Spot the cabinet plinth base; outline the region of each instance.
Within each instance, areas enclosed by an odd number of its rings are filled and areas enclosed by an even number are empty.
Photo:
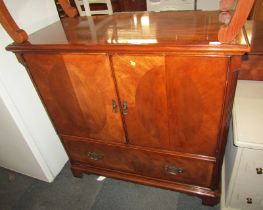
[[[71,168],[73,175],[81,175],[82,173],[89,174],[95,174],[118,179],[151,186],[172,190],[196,196],[202,199],[202,204],[212,206],[218,204],[220,199],[220,192],[216,190],[217,191],[212,191],[211,189],[199,186],[189,185],[182,183],[165,180],[149,177],[142,176],[137,174],[133,174],[128,172],[118,171],[110,169],[100,168],[94,167],[89,165],[77,164],[72,164]]]
[[[78,178],[82,178],[83,176],[83,171],[79,169],[71,167],[71,170],[74,177]]]
[[[215,197],[211,197],[201,196],[200,197],[202,200],[202,204],[205,205],[210,206],[214,206],[218,204],[220,200],[220,196]]]

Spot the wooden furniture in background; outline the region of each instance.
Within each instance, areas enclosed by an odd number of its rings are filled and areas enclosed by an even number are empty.
[[[113,12],[119,12],[136,11],[146,11],[146,0],[110,0],[112,5]],[[64,11],[61,6],[58,0],[55,0],[55,1],[60,18],[64,18],[66,16]],[[100,4],[95,4],[90,6],[91,10],[104,10],[108,8],[104,5]],[[70,3],[72,7],[77,8],[76,4],[75,4],[74,0],[70,0]]]
[[[113,12],[111,2],[110,0],[75,0],[75,3],[76,5],[80,16],[84,16],[99,15],[108,15],[113,14]],[[93,10],[92,5],[101,5],[106,8]]]
[[[262,21],[263,19],[263,0],[255,0],[255,3],[250,15],[250,19],[258,21]]]
[[[219,44],[218,32],[222,26],[218,19],[218,12],[208,12],[193,11],[189,12],[137,13],[127,13],[104,16],[66,18],[31,35],[27,41],[21,44],[15,43],[6,48],[14,52],[21,63],[25,65],[33,81],[70,158],[72,172],[76,177],[84,173],[93,173],[121,179],[180,191],[201,197],[204,204],[213,205],[217,203],[220,197],[219,182],[236,84],[241,55],[250,50],[246,35],[241,29],[241,20],[234,19],[238,24],[231,22],[229,26],[225,26],[227,42]],[[97,26],[95,38],[89,23],[90,19]],[[242,2],[238,9],[249,10],[249,3],[246,8]],[[238,10],[236,16],[240,13],[243,19],[247,11]],[[238,34],[226,32],[238,30],[235,26],[240,26]],[[63,6],[69,9],[71,16],[73,10],[67,5]],[[62,27],[64,31],[56,30]]]
[[[263,81],[263,25],[262,21],[248,20],[245,25],[245,28],[249,42],[251,46],[251,52],[247,53],[243,58],[242,64],[240,68],[239,80],[256,80]]]

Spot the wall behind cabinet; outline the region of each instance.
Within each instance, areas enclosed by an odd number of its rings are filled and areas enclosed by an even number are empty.
[[[23,66],[19,64],[14,54],[5,50],[5,46],[13,42],[0,24],[0,117],[0,166],[46,181],[52,181],[61,170],[68,158],[54,130],[38,96]],[[31,33],[58,20],[57,12],[53,1],[33,0],[4,0],[5,3],[11,14],[17,22],[20,27]]]

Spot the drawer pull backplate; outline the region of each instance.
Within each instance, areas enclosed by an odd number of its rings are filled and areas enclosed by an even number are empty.
[[[96,153],[97,152],[88,152],[88,156],[91,160],[95,160],[96,161],[100,160],[104,158],[104,155]]]
[[[175,175],[177,175],[183,173],[184,169],[176,167],[175,165],[166,165],[165,167],[165,171],[170,174]]]

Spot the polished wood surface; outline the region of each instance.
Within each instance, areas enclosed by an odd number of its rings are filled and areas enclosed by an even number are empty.
[[[20,43],[27,41],[28,37],[27,33],[23,30],[19,28],[11,16],[3,1],[4,0],[0,0],[0,24],[2,25],[9,35],[15,42]]]
[[[218,43],[218,31],[221,26],[218,18],[219,12],[196,12],[126,13],[106,16],[67,18],[60,22],[55,23],[31,35],[28,42],[22,44],[14,43],[6,48],[15,52],[21,63],[25,65],[41,97],[43,102],[69,156],[74,176],[81,176],[82,172],[93,173],[180,191],[196,195],[202,198],[204,204],[215,205],[220,199],[219,181],[234,95],[241,55],[250,50],[247,34],[243,30],[229,43]]]
[[[218,34],[218,38],[220,42],[225,43],[227,43],[233,41],[240,32],[240,31],[245,23],[246,20],[252,8],[254,1],[255,0],[245,0],[247,1],[242,0],[238,0],[236,8],[232,18],[229,24],[225,26],[222,26]],[[222,1],[227,3],[232,1],[233,2],[232,0],[224,0]]]
[[[60,55],[28,54],[24,56],[30,72],[30,73],[38,88],[43,101],[47,108],[50,116],[59,134],[65,134],[75,136],[81,136],[96,139],[101,139],[105,141],[125,142],[124,132],[120,115],[119,107],[117,107],[117,112],[113,112],[112,100],[115,100],[118,106],[117,98],[114,87],[108,58],[104,55],[72,55],[68,54]]]
[[[261,21],[260,21],[251,20],[246,22],[245,27],[245,28],[249,42],[251,46],[251,51],[247,55],[243,57],[243,60],[240,69],[239,79],[242,80],[254,80],[263,81],[263,22]]]
[[[132,147],[123,147],[103,144],[98,142],[87,141],[82,139],[78,139],[71,137],[64,137],[63,138],[66,148],[71,155],[71,162],[77,162],[99,168],[104,168],[137,174],[149,177],[162,179],[170,181],[175,181],[187,184],[198,185],[204,187],[210,187],[211,183],[211,175],[213,170],[214,164],[213,162],[196,159],[172,156],[168,155],[163,155],[145,150],[141,149],[136,149]],[[167,167],[171,167],[173,166],[182,169],[182,172],[176,174],[171,171],[167,170]],[[87,154],[95,153],[101,158],[95,159]]]
[[[215,156],[217,145],[217,140],[220,128],[221,118],[225,93],[227,74],[228,59],[223,57],[199,57],[177,56],[169,56],[166,58],[167,74],[168,104],[169,114],[169,120],[171,140],[171,146],[175,151],[200,154],[210,156]]]
[[[163,56],[136,56],[114,55],[112,60],[120,96],[121,103],[127,102],[127,114],[124,115],[127,128],[129,143],[143,146],[169,149],[168,118],[165,73],[165,61]]]
[[[225,44],[218,43],[218,34],[221,24],[218,19],[219,12],[187,11],[189,12],[171,12],[149,13],[145,12],[116,14],[107,16],[103,16],[76,18],[66,18],[43,29],[31,35],[30,35],[28,44],[19,45],[17,44],[9,46],[9,49],[13,51],[26,51],[41,50],[45,51],[49,50],[80,51],[94,51],[98,52],[113,51],[131,51],[139,52],[146,51],[151,52],[162,51],[179,52],[184,53],[188,52],[228,54],[237,54],[245,51],[249,51],[249,47],[246,42],[246,38],[242,31],[231,43]]]

